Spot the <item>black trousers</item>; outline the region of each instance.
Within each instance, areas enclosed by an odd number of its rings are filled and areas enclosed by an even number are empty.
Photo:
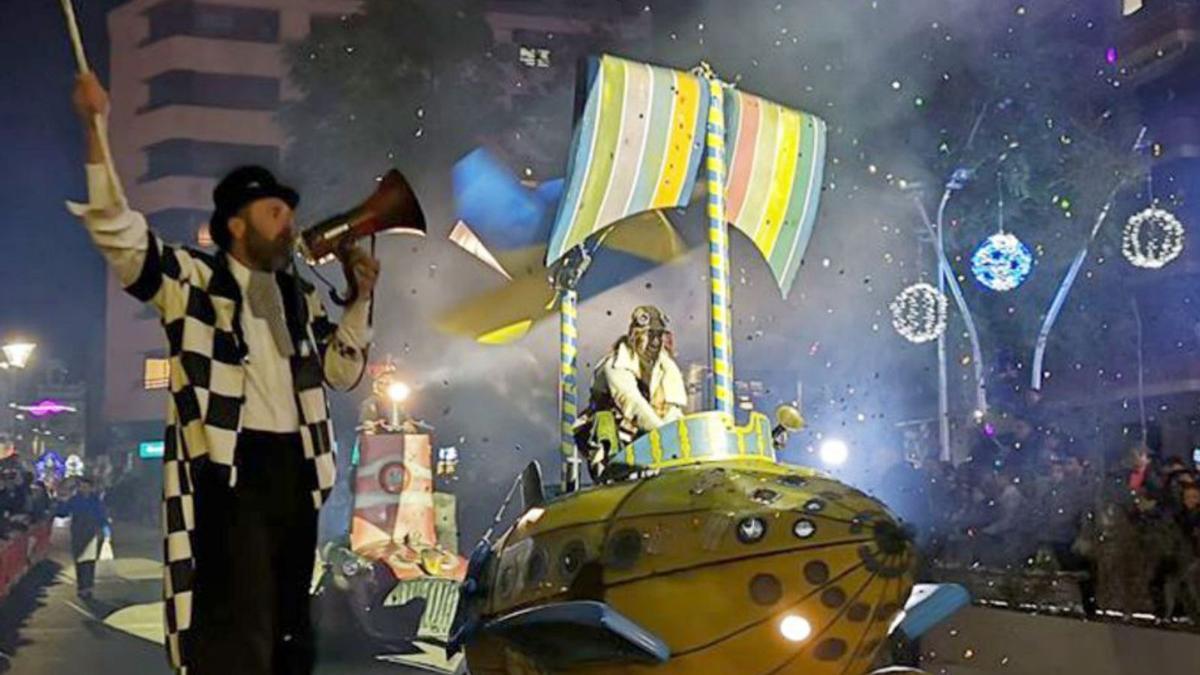
[[[89,593],[93,590],[95,577],[96,561],[75,561],[75,567],[77,594]]]
[[[306,675],[313,671],[314,641],[309,611],[309,593],[315,556],[317,513],[313,506],[307,473],[312,471],[310,463],[305,460],[299,435],[244,431],[240,434],[237,448],[238,476],[235,489],[228,486],[228,474],[205,462],[195,468],[196,570],[192,631],[196,666],[188,670],[193,675]]]

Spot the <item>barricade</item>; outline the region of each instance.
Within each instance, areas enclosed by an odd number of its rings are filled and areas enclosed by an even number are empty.
[[[35,524],[25,532],[13,532],[7,538],[0,540],[0,599],[6,597],[8,593],[24,576],[33,566],[45,558],[50,548],[51,521],[46,520]]]

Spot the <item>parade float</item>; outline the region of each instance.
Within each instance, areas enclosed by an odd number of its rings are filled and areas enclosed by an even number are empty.
[[[902,634],[911,640],[970,600],[962,587],[915,585],[916,552],[911,535],[881,502],[820,472],[779,462],[777,453],[804,423],[795,407],[780,405],[774,422],[755,410],[739,422],[734,405],[727,223],[748,236],[768,263],[784,296],[793,284],[816,219],[825,149],[825,123],[820,119],[731,87],[705,66],[688,73],[604,55],[589,62],[567,178],[544,259],[554,283],[560,326],[561,485],[545,489],[536,463],[518,478],[496,517],[496,525],[519,489],[525,509],[509,529],[493,539],[490,529],[471,555],[451,639],[451,652],[464,651],[470,671],[477,675],[575,673],[865,673],[875,668],[882,645]],[[687,207],[702,166],[707,196],[712,410],[694,412],[627,443],[603,445],[612,471],[589,486],[582,485],[577,441],[577,284],[611,226],[644,213]]]
[[[462,656],[447,656],[445,650],[467,562],[457,554],[456,500],[453,494],[436,491],[432,428],[402,415],[401,406],[408,394],[408,387],[397,379],[390,363],[375,374],[372,395],[365,403],[352,460],[352,510],[347,541],[328,544],[323,551],[323,564],[314,594],[322,627],[378,660],[434,672],[452,673],[461,671]]]

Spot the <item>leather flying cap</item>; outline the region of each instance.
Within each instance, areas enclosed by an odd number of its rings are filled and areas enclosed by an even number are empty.
[[[643,329],[665,331],[669,322],[669,318],[656,307],[651,305],[646,305],[635,308],[631,316],[630,330]]]
[[[210,233],[215,243],[223,250],[230,246],[230,233],[228,229],[228,220],[244,207],[259,199],[275,197],[281,199],[293,209],[298,205],[299,195],[294,189],[280,184],[269,170],[259,166],[243,166],[234,170],[222,179],[213,191],[214,212],[210,222]]]

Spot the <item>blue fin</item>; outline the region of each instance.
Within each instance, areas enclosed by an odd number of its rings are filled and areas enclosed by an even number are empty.
[[[904,611],[904,617],[896,628],[901,631],[910,639],[916,639],[960,609],[971,603],[971,596],[964,586],[956,584],[916,584]]]
[[[541,606],[516,612],[489,622],[483,630],[504,640],[545,667],[557,670],[587,664],[633,662],[652,664],[665,663],[670,657],[670,649],[660,638],[603,603],[594,601],[572,601]]]

